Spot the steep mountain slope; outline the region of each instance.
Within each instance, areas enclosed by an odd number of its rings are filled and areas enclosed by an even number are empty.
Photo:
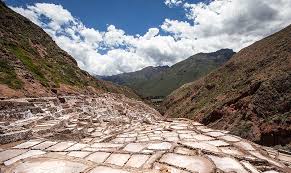
[[[231,58],[225,65],[199,80],[184,85],[170,94],[164,102],[162,110],[165,116],[172,117],[186,117],[197,120],[211,127],[215,128],[228,130],[235,134],[259,143],[271,146],[281,144],[281,145],[290,144],[291,140],[291,43],[291,25],[279,32],[253,44],[243,49]]]
[[[48,34],[45,33],[41,28],[34,24],[24,17],[16,13],[10,9],[0,0],[0,75],[0,96],[3,97],[40,96],[49,96],[57,94],[75,94],[80,93],[84,94],[93,93],[99,93],[107,91],[123,93],[131,97],[138,97],[131,90],[125,87],[121,87],[115,86],[110,83],[102,81],[98,81],[86,72],[78,68],[77,63],[72,57],[58,47]]]
[[[163,97],[167,95],[174,90],[186,83],[194,80],[208,73],[219,66],[227,61],[234,53],[231,49],[224,49],[211,53],[200,53],[190,57],[170,67],[165,66],[161,67],[148,67],[139,71],[135,72],[105,77],[101,79],[107,80],[130,87],[137,91],[141,96],[146,97]]]

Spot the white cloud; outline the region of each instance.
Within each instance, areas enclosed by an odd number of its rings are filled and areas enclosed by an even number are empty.
[[[225,47],[231,48],[237,51],[246,46],[256,41],[289,25],[291,20],[291,0],[277,0],[279,1],[267,0],[263,1],[257,0],[216,0],[209,3],[201,3],[193,4],[185,3],[183,6],[187,12],[186,15],[189,20],[185,22],[181,21],[166,19],[162,25],[161,28],[166,31],[173,34],[176,38],[185,38],[193,40],[196,50],[209,51]]]
[[[66,10],[60,5],[51,4],[45,3],[37,3],[33,6],[29,6],[28,9],[35,12],[37,14],[41,15],[41,14],[47,17],[52,20],[51,22],[55,24],[53,25],[62,25],[74,20],[74,19],[70,12]]]
[[[144,35],[128,35],[121,29],[117,28],[113,25],[109,25],[105,31],[100,31],[93,28],[88,28],[80,21],[73,17],[71,13],[60,5],[44,3],[36,3],[25,8],[15,7],[10,7],[15,11],[25,16],[44,29],[56,42],[61,48],[65,50],[76,59],[80,68],[86,70],[92,74],[104,75],[108,75],[138,70],[147,66],[171,65],[192,55],[199,52],[206,52],[215,51],[222,48],[231,48],[237,51],[246,46],[288,25],[291,20],[291,0],[267,0],[263,1],[257,0],[218,0],[207,3],[190,4],[182,0],[166,0],[165,4],[171,7],[178,6],[186,10],[185,16],[188,20],[182,21],[167,19],[158,27],[149,29]],[[162,30],[167,35],[159,35]],[[43,16],[49,20],[42,20]]]
[[[158,36],[159,30],[158,28],[150,28],[148,31],[143,37],[144,38],[148,40],[156,36],[157,34]]]
[[[165,0],[164,2],[167,6],[171,7],[176,6],[178,6],[182,4],[184,0]]]

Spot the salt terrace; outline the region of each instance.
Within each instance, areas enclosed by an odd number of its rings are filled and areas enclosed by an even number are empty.
[[[211,129],[199,123],[186,119],[165,119],[155,110],[140,101],[132,100],[118,94],[104,94],[97,96],[78,96],[10,99],[0,100],[0,173],[46,173],[50,172],[59,173],[99,173],[104,172],[108,173],[145,172],[173,172],[177,173],[198,172],[205,173],[216,172],[261,173],[290,172],[291,156],[277,151],[271,148],[260,146],[236,136],[231,135],[228,131],[224,131]]]

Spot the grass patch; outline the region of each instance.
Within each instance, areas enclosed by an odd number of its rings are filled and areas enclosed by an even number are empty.
[[[242,138],[247,138],[250,133],[252,126],[253,125],[251,121],[246,121],[242,120],[240,123],[240,125],[239,125],[233,130],[233,134],[239,136],[244,137]]]
[[[45,77],[41,71],[40,67],[33,63],[33,61],[30,57],[26,51],[21,48],[14,46],[10,48],[12,49],[11,50],[14,54],[23,64],[33,75],[37,80],[39,80],[42,85],[47,86],[48,86],[48,81]]]
[[[270,115],[267,119],[266,118],[267,122],[272,123],[276,123],[281,124],[281,123],[283,124],[288,122],[290,116],[289,112],[287,112],[283,114],[278,114],[271,116]]]
[[[13,89],[21,89],[23,86],[23,82],[19,79],[18,79],[14,69],[9,63],[7,60],[1,59],[0,60],[0,82],[3,84],[5,84],[9,87]]]

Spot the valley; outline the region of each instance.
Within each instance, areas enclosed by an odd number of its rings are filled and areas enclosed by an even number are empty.
[[[139,71],[110,76],[102,76],[98,78],[108,81],[134,89],[139,96],[146,99],[163,99],[173,91],[181,86],[186,83],[196,80],[205,75],[209,73],[220,66],[232,57],[236,53],[232,50],[228,49],[222,49],[215,52],[209,53],[199,53],[188,58],[169,67],[170,66],[147,67]]]

